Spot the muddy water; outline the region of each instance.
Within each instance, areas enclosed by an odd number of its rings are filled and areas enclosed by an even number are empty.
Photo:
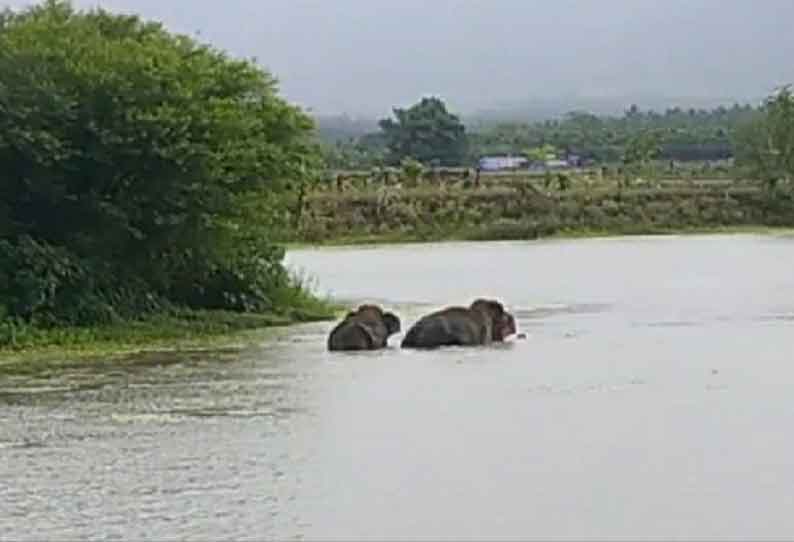
[[[323,348],[330,322],[267,332],[241,352],[149,354],[134,365],[102,365],[48,378],[0,379],[0,539],[518,539],[765,539],[794,537],[794,400],[794,272],[794,239],[782,237],[723,236],[518,243],[460,244],[307,250],[290,253],[288,262],[318,279],[318,289],[350,302],[378,301],[399,312],[406,327],[424,311],[488,294],[507,302],[528,339],[488,348],[413,353],[393,347],[379,353],[329,354]]]

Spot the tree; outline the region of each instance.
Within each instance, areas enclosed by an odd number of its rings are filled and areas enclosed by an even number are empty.
[[[114,15],[104,11],[76,12],[67,1],[50,0],[24,11],[4,14],[0,24],[0,313],[29,319],[81,323],[100,321],[169,305],[250,310],[276,307],[279,290],[289,281],[282,265],[283,250],[272,242],[273,230],[282,220],[281,196],[287,189],[286,179],[307,177],[307,168],[317,167],[317,153],[311,140],[313,121],[278,96],[274,79],[251,62],[229,59],[225,54],[132,16]]]
[[[766,99],[759,115],[743,125],[736,136],[737,150],[737,160],[740,165],[746,168],[752,177],[765,181],[772,188],[781,180],[790,181],[794,176],[794,96],[788,84]]]
[[[660,153],[659,140],[658,135],[650,131],[645,131],[631,138],[628,142],[625,149],[623,161],[629,167],[643,168],[648,166]]]
[[[557,153],[555,147],[549,144],[543,145],[526,150],[525,153],[530,162],[541,164],[545,167],[546,161],[556,159]]]
[[[425,164],[429,164],[435,160],[443,167],[460,166],[466,158],[467,140],[464,126],[458,117],[448,112],[445,104],[441,99],[434,97],[426,97],[408,109],[393,108],[394,119],[382,119],[379,125],[387,141],[388,161],[391,165],[398,165],[404,158],[411,157]]]
[[[333,144],[325,143],[321,144],[325,160],[326,167],[333,169],[350,169],[355,170],[370,169],[374,167],[380,167],[384,161],[386,150],[383,133],[373,133],[346,141],[337,141]]]
[[[547,144],[584,158],[604,162],[612,162],[620,160],[631,140],[650,130],[657,138],[661,157],[677,160],[715,160],[728,158],[734,155],[733,138],[735,131],[739,125],[754,114],[752,106],[737,106],[727,109],[718,107],[711,111],[693,112],[692,117],[684,110],[673,108],[661,115],[652,111],[642,112],[638,107],[628,108],[621,117],[598,117],[584,112],[572,112],[558,120],[529,123],[505,123],[481,126],[475,131],[469,133],[470,156],[474,158],[489,154],[507,154],[521,152]]]

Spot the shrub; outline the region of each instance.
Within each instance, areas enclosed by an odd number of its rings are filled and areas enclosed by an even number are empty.
[[[274,307],[274,294],[288,281],[281,263],[284,253],[271,242],[284,217],[280,204],[289,187],[284,179],[305,179],[317,163],[318,154],[310,142],[312,121],[278,96],[273,78],[249,61],[235,60],[218,51],[133,16],[113,15],[101,10],[78,12],[66,1],[49,0],[40,5],[0,17],[0,171],[4,171],[0,194],[0,302],[10,317],[77,322],[103,321],[173,303],[199,308],[254,310]]]

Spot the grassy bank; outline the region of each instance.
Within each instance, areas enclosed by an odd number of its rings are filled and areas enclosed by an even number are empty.
[[[317,245],[411,242],[454,240],[523,240],[545,238],[650,234],[776,231],[794,228],[794,192],[787,188],[770,191],[757,184],[725,182],[686,183],[626,188],[606,183],[563,191],[542,189],[533,182],[512,179],[507,183],[473,188],[429,186],[352,190],[340,193],[320,193],[307,198],[300,228],[290,234],[289,243]]]
[[[303,308],[279,313],[245,314],[222,311],[175,311],[169,314],[157,314],[141,320],[91,327],[60,327],[48,329],[19,325],[12,330],[8,321],[3,325],[7,340],[0,348],[0,375],[27,374],[89,363],[97,363],[142,352],[228,348],[248,344],[261,334],[261,329],[284,326],[303,322],[322,321],[334,318],[340,308],[326,303],[319,303],[312,309]]]
[[[343,308],[326,299],[321,299],[312,295],[305,281],[296,279],[296,284],[282,292],[278,306],[285,308],[268,312],[250,313],[216,310],[198,310],[176,309],[148,315],[136,319],[95,326],[62,326],[44,327],[18,321],[0,320],[0,375],[36,373],[54,368],[100,362],[147,351],[163,351],[225,348],[248,344],[261,334],[262,329],[280,327],[300,323],[330,320],[336,317]]]

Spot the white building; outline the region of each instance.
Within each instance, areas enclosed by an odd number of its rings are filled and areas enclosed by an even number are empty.
[[[528,166],[528,160],[524,157],[502,156],[487,156],[479,159],[479,166],[481,170],[487,171],[510,170],[524,168]]]

